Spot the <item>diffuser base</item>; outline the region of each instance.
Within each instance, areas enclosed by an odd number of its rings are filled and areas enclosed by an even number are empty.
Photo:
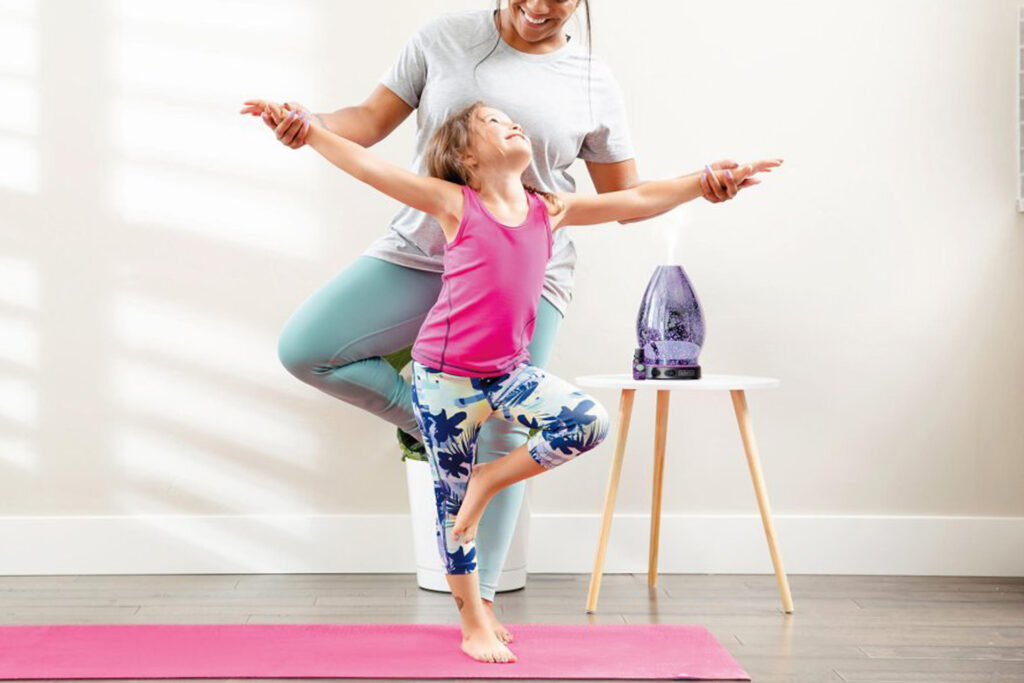
[[[638,363],[634,363],[633,368],[633,378],[639,380],[646,379],[685,380],[700,379],[701,375],[701,369],[699,365],[683,366],[649,365]]]

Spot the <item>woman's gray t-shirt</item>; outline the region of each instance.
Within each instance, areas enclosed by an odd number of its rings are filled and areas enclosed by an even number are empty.
[[[634,157],[619,86],[607,66],[572,39],[564,47],[544,55],[519,52],[499,37],[492,9],[444,12],[417,30],[380,81],[417,111],[415,154],[410,170],[426,176],[423,152],[434,130],[454,111],[478,99],[503,111],[523,127],[533,145],[533,160],[522,176],[525,182],[547,191],[575,192],[575,181],[566,171],[577,157],[594,162],[619,162]],[[362,254],[413,268],[443,273],[445,238],[434,216],[404,205],[392,218],[387,232],[371,244]],[[554,235],[551,260],[547,264],[542,294],[564,315],[573,294],[573,274],[577,255],[567,230],[557,230]],[[498,42],[494,50],[472,74],[474,67]],[[588,101],[588,58],[590,64]]]

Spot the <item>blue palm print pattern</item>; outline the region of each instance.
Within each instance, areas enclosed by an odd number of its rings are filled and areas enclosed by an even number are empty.
[[[557,419],[566,428],[550,439],[552,448],[561,450],[563,454],[569,455],[581,449],[586,440],[598,432],[584,428],[599,418],[595,415],[589,413],[594,404],[592,400],[582,400],[574,409],[564,405]]]
[[[510,372],[492,377],[466,377],[443,372],[413,361],[412,396],[414,410],[431,466],[436,507],[437,539],[440,556],[448,574],[470,573],[476,570],[475,542],[461,543],[454,540],[451,531],[465,495],[475,459],[477,439],[484,422],[492,415],[540,430],[527,439],[527,449],[533,459],[548,470],[557,467],[594,448],[606,437],[609,427],[608,413],[601,404],[566,381],[524,361]]]
[[[462,478],[463,474],[468,479],[474,458],[475,450],[475,444],[480,427],[476,425],[469,425],[465,430],[459,429],[460,438],[446,440],[438,439],[438,443],[447,443],[447,449],[438,451],[438,466],[451,477]],[[463,412],[459,414],[465,416],[467,413]]]

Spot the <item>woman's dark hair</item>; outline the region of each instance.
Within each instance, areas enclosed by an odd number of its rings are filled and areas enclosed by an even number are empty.
[[[424,155],[428,175],[462,185],[470,185],[471,171],[462,161],[462,154],[469,149],[474,114],[478,108],[489,105],[485,102],[478,100],[449,115],[443,123],[436,128],[426,146]],[[565,207],[560,199],[554,194],[523,183],[524,188],[545,198],[548,214],[555,215]],[[551,206],[555,207],[556,211],[551,211]]]
[[[586,27],[588,55],[588,59],[587,63],[588,67],[588,105],[590,108],[591,119],[593,116],[590,92],[590,81],[592,54],[592,40],[591,21],[589,9],[589,0],[578,0],[583,5],[586,21]],[[499,26],[497,39],[491,49],[474,67],[474,77],[475,79],[476,68],[493,53],[502,39]],[[495,0],[495,10],[498,14],[500,24],[500,10],[502,0]]]

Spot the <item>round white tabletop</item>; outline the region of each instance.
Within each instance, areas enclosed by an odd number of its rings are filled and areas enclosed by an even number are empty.
[[[620,374],[601,374],[577,376],[574,382],[581,386],[589,386],[619,388],[669,390],[741,390],[779,387],[780,380],[776,378],[738,375],[704,374],[697,380],[667,379],[657,379],[635,380],[631,374],[622,373]]]

